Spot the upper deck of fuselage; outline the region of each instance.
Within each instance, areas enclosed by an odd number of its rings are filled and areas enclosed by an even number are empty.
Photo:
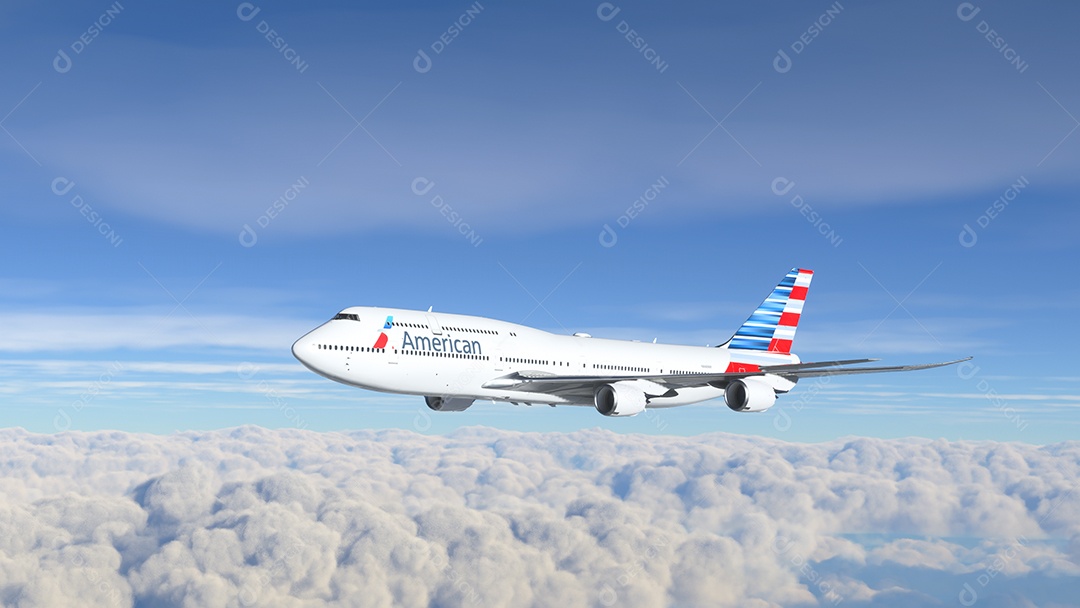
[[[420,329],[467,333],[485,335],[515,337],[519,335],[537,333],[544,334],[548,333],[525,326],[483,317],[450,313],[391,308],[362,306],[354,306],[342,310],[338,315],[355,315],[360,322],[370,327],[376,323],[378,327]]]

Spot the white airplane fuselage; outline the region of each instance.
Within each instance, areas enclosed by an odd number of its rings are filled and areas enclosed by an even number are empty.
[[[329,379],[352,386],[381,392],[533,404],[594,405],[592,396],[513,390],[492,385],[494,379],[517,372],[537,375],[640,378],[644,376],[684,374],[714,374],[738,370],[743,363],[757,366],[799,363],[796,355],[596,338],[580,335],[559,335],[517,324],[475,316],[373,307],[349,307],[331,320],[300,338],[293,346],[293,353],[307,368]],[[670,407],[722,397],[725,390],[710,385],[686,387],[673,390],[657,385],[647,407]]]
[[[559,335],[517,324],[474,316],[371,307],[350,307],[295,342],[292,353],[310,370],[337,382],[370,390],[423,396],[429,408],[438,411],[463,411],[477,400],[556,405],[592,405],[604,416],[634,416],[650,408],[672,407],[723,397],[729,409],[738,412],[762,412],[772,407],[778,396],[792,390],[799,378],[921,370],[959,363],[967,359],[939,363],[877,367],[863,366],[877,359],[854,359],[803,363],[791,350],[813,274],[810,269],[792,268],[730,338],[719,347],[700,347],[593,338],[585,334]]]

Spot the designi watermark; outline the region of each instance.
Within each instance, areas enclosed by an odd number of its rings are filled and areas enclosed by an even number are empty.
[[[627,40],[628,44],[645,58],[649,65],[653,66],[657,72],[663,74],[669,67],[669,63],[663,60],[654,47],[650,46],[643,36],[635,29],[631,27],[627,21],[620,19],[615,28],[618,33]],[[598,18],[604,22],[610,22],[621,12],[621,8],[609,2],[604,2],[598,5],[596,13]]]
[[[627,228],[633,220],[646,210],[648,206],[656,200],[662,191],[668,187],[670,183],[666,176],[661,175],[658,179],[645,190],[616,220],[616,224],[623,229]],[[616,246],[618,239],[618,233],[610,224],[604,223],[598,237],[600,245],[606,248]]]
[[[442,195],[436,193],[430,200],[431,205],[446,219],[448,223],[474,247],[478,247],[483,242],[483,238],[475,232],[469,223],[465,221],[461,214],[443,199]],[[416,196],[425,196],[435,187],[435,182],[425,177],[417,177],[412,181],[411,190]]]
[[[986,229],[1019,195],[1029,185],[1029,181],[1025,176],[1021,175],[1018,180],[1009,186],[975,221],[980,229]],[[965,223],[958,236],[960,245],[966,248],[974,247],[978,240],[978,232],[969,224]]]
[[[838,0],[831,5],[806,28],[789,46],[793,55],[801,55],[813,41],[817,39],[845,8]],[[781,74],[789,72],[794,64],[792,57],[783,49],[779,49],[773,61],[773,66],[776,71]]]
[[[429,72],[434,64],[432,55],[438,56],[445,52],[448,48],[480,14],[486,8],[479,2],[474,2],[445,29],[429,46],[431,52],[431,56],[423,49],[419,49],[413,61],[413,67],[419,73],[423,74]]]
[[[309,67],[308,62],[302,59],[294,47],[289,45],[285,39],[277,30],[273,28],[264,20],[260,20],[256,25],[256,31],[264,37],[272,48],[279,52],[299,73],[303,74]],[[238,18],[242,21],[247,22],[251,21],[261,12],[261,8],[250,2],[244,2],[238,5],[236,12]]]
[[[986,39],[992,48],[999,52],[1020,74],[1024,73],[1030,65],[1021,58],[1015,48],[1011,47],[1001,35],[984,20],[980,20],[976,25],[976,31]],[[957,6],[956,14],[961,21],[970,22],[981,12],[981,8],[969,2],[964,2]]]
[[[301,191],[308,187],[309,181],[305,176],[301,175],[296,182],[287,187],[283,194],[272,202],[267,208],[254,222],[262,229],[267,228],[273,220],[277,218],[293,201],[297,199]],[[247,248],[255,246],[258,241],[258,232],[249,224],[245,223],[238,236],[240,245]]]
[[[800,194],[795,194],[790,200],[790,204],[804,216],[809,224],[831,244],[834,248],[839,247],[843,239],[822,216],[819,211],[815,210],[810,204],[806,202]],[[772,192],[778,196],[785,196],[794,188],[795,182],[783,177],[777,177],[772,182],[771,186]]]
[[[81,194],[76,193],[70,200],[71,204],[101,236],[115,248],[122,244],[123,239],[94,207],[84,200]],[[51,191],[58,196],[65,196],[75,187],[75,182],[65,177],[56,177],[51,184]]]
[[[110,367],[99,375],[97,379],[86,387],[70,405],[71,412],[78,413],[88,405],[113,382],[115,376],[125,371],[123,364],[115,360]],[[70,430],[72,423],[72,419],[66,408],[57,409],[57,414],[54,418],[53,423],[54,429],[59,432]]]
[[[123,5],[118,1],[111,5],[96,19],[92,22],[90,26],[75,39],[68,47],[71,51],[71,56],[63,49],[59,49],[53,61],[53,66],[56,72],[63,74],[69,72],[74,66],[72,55],[81,55],[104,31],[124,9]]]

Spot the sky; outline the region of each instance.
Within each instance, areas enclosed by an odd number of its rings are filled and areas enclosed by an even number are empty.
[[[1074,364],[1078,208],[1080,7],[1072,3],[937,2],[589,3],[406,2],[378,8],[350,2],[141,3],[134,0],[45,4],[16,0],[0,5],[0,184],[0,605],[747,606],[1072,605],[1080,569],[1079,379]],[[890,366],[974,357],[962,365],[918,372],[805,380],[764,414],[737,414],[718,401],[611,420],[586,407],[524,407],[480,402],[464,412],[435,414],[420,399],[348,388],[312,374],[291,356],[291,343],[347,306],[372,305],[479,315],[561,332],[699,346],[723,343],[793,266],[816,271],[793,349],[805,361],[873,357]]]
[[[0,250],[0,393],[5,426],[37,432],[117,430],[156,433],[253,425],[314,430],[401,429],[430,434],[476,425],[521,431],[573,431],[597,427],[617,433],[684,435],[718,431],[810,442],[857,436],[1054,443],[1077,437],[1080,384],[1074,365],[1077,239],[1080,83],[1075,77],[1078,7],[1069,3],[820,3],[655,5],[643,3],[407,3],[368,9],[346,2],[150,4],[123,1],[108,3],[4,3],[0,49],[8,59],[0,86],[0,177],[4,185]],[[765,414],[734,414],[718,401],[623,419],[605,419],[589,408],[524,408],[482,403],[462,413],[434,415],[417,398],[377,394],[335,384],[304,369],[290,354],[291,342],[348,305],[375,305],[474,314],[566,333],[699,345],[723,343],[792,266],[816,271],[794,348],[804,361],[869,357],[897,365],[975,357],[965,366],[914,373],[805,381]]]

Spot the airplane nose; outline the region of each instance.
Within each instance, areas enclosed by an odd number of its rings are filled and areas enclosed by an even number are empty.
[[[317,340],[316,331],[312,331],[302,337],[293,343],[291,350],[294,357],[309,370],[319,374],[323,373],[320,369],[320,359],[317,354],[316,341]]]
[[[296,341],[292,346],[292,353],[296,359],[303,363],[307,363],[307,357],[310,347],[306,340],[307,336],[304,336]]]

